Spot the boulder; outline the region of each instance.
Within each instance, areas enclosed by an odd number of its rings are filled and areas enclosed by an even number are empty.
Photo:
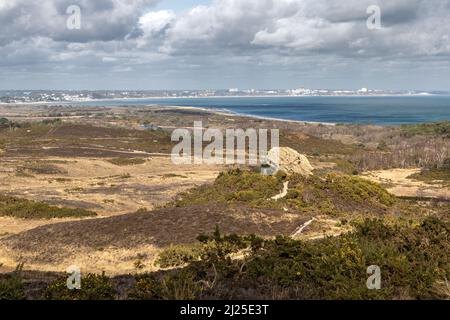
[[[291,148],[287,147],[281,147],[277,148],[272,148],[268,153],[266,159],[265,164],[277,170],[275,171],[281,170],[289,174],[294,174],[292,173],[300,174],[304,176],[308,176],[312,175],[313,168],[310,163],[306,156],[299,153],[295,150]]]

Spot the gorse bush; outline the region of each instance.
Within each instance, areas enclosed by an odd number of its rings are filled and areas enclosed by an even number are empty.
[[[161,254],[160,261],[172,266],[180,266],[176,269],[128,276],[133,280],[122,298],[142,300],[148,299],[153,300],[173,299],[180,300],[207,299],[387,299],[448,299],[448,280],[450,276],[450,222],[429,217],[417,225],[388,224],[378,219],[367,219],[359,223],[354,223],[354,231],[334,238],[326,238],[303,242],[282,235],[272,239],[265,239],[255,236],[222,235],[217,227],[212,235],[199,235],[197,246],[173,247]],[[88,300],[118,299],[118,284],[124,280],[111,279],[103,275],[89,274],[82,278],[81,290],[68,290],[66,284],[67,277],[63,277],[49,285],[44,291],[43,299],[62,300]],[[0,281],[0,296],[4,299],[24,299],[22,281],[18,278],[8,278],[6,283]],[[372,265],[379,266],[381,271],[381,290],[369,290],[366,284],[368,277],[367,268]]]
[[[49,285],[46,289],[43,295],[43,299],[50,300],[111,300],[115,299],[116,295],[111,279],[104,274],[100,275],[92,274],[88,274],[81,278],[81,289],[77,290],[69,290],[67,287],[67,277],[62,277]]]
[[[306,213],[328,213],[333,214],[340,212],[367,211],[367,209],[382,210],[392,206],[396,203],[396,197],[390,194],[378,184],[358,177],[332,173],[328,174],[324,177],[313,176],[309,177],[304,177],[298,174],[288,175],[280,173],[275,176],[265,176],[256,172],[236,170],[221,173],[213,184],[196,188],[184,193],[172,205],[183,207],[198,204],[217,203],[231,205],[236,204],[267,208],[289,208],[299,210]],[[270,199],[282,190],[284,181],[289,181],[289,187],[287,197],[276,201]]]
[[[191,272],[182,270],[178,272],[165,276],[162,281],[162,291],[161,298],[165,300],[192,300],[197,299],[203,290],[203,286],[199,280],[197,280],[197,275]]]
[[[4,275],[0,275],[0,300],[24,300],[26,297],[21,273],[22,272],[23,265],[19,265],[13,273]]]
[[[194,274],[193,279],[214,283],[214,287],[202,291],[198,297],[209,298],[272,298],[274,289],[282,291],[284,298],[307,299],[415,299],[446,298],[435,289],[437,284],[450,276],[450,224],[430,217],[417,227],[389,226],[380,220],[368,220],[356,225],[354,232],[337,237],[305,242],[281,236],[273,240],[266,240],[256,237],[229,235],[223,236],[217,231],[211,236],[200,236],[199,240],[204,244],[204,253],[199,261],[194,261],[182,271]],[[367,290],[366,283],[368,276],[366,268],[372,264],[381,267],[382,281],[382,290]],[[247,296],[243,287],[252,289],[252,293]],[[235,255],[244,249],[250,250],[247,254]],[[215,280],[211,281],[212,273]]]
[[[156,262],[156,265],[162,268],[170,268],[183,266],[194,261],[198,260],[202,253],[202,247],[199,245],[172,245],[161,252]]]
[[[383,205],[390,206],[394,204],[396,200],[395,196],[390,194],[378,184],[373,182],[362,179],[357,177],[340,175],[330,174],[326,177],[327,186],[334,191],[336,195],[340,195],[345,200],[352,200],[359,203],[366,202],[368,201],[375,205],[379,203]]]
[[[232,203],[260,201],[264,201],[279,193],[283,187],[282,180],[276,177],[270,176],[265,176],[252,172],[238,169],[220,173],[213,185],[202,186],[182,194],[175,203],[176,206],[185,206],[195,204],[204,204],[212,201],[225,204]]]
[[[20,199],[15,197],[0,195],[0,216],[8,216],[25,219],[49,219],[54,218],[77,217],[87,217],[96,216],[96,213],[82,209],[62,208],[50,205],[42,202],[38,202],[25,199]]]
[[[157,300],[162,299],[163,293],[163,286],[161,282],[157,279],[155,275],[147,273],[141,274],[135,276],[136,283],[133,287],[128,293],[128,298],[132,300]]]
[[[136,283],[132,289],[128,293],[128,298],[132,300],[193,300],[198,298],[204,289],[203,281],[196,279],[196,274],[190,271],[178,270],[177,271],[169,273],[159,278],[152,274],[148,274],[148,273],[135,276]]]

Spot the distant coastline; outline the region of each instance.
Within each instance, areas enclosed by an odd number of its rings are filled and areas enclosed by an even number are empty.
[[[320,122],[310,121],[296,120],[282,119],[283,118],[265,117],[247,114],[238,113],[228,110],[224,109],[222,110],[191,106],[163,106],[173,108],[177,110],[185,110],[187,109],[198,110],[214,114],[227,116],[234,117],[244,117],[255,119],[271,121],[275,121],[291,123],[305,124],[326,125],[331,126],[335,126],[337,123]]]
[[[298,88],[300,89],[270,90],[266,89],[256,90],[240,90],[236,91],[226,90],[0,90],[0,104],[13,104],[58,103],[79,103],[84,102],[89,103],[97,101],[121,101],[155,99],[215,99],[228,98],[232,99],[247,98],[271,98],[304,97],[419,97],[423,97],[441,95],[450,95],[450,93],[435,91],[429,91],[407,90],[400,91],[388,90],[374,90],[363,88],[358,90],[350,89],[316,89]]]
[[[437,122],[450,120],[450,95],[409,95],[390,95],[308,96],[240,96],[188,97],[130,98],[98,99],[89,99],[68,101],[41,102],[6,104],[11,106],[18,105],[59,105],[97,107],[128,107],[138,106],[188,107],[206,110],[213,113],[223,113],[260,119],[301,123],[311,123],[332,125],[343,124],[358,124],[391,125]]]

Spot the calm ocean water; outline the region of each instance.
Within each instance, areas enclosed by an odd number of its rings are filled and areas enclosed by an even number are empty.
[[[92,106],[125,105],[145,105],[154,104],[166,106],[186,106],[201,107],[222,110],[227,110],[235,113],[262,117],[292,120],[335,123],[347,123],[391,125],[430,122],[450,120],[450,96],[392,96],[388,97],[257,97],[195,98],[120,100],[85,102],[79,104]]]

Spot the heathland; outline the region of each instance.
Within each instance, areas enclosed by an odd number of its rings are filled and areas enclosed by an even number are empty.
[[[384,127],[369,125],[325,125],[251,118],[198,109],[150,106],[122,107],[38,106],[1,105],[0,110],[0,292],[0,299],[187,299],[231,298],[272,299],[398,299],[450,298],[450,122]],[[202,121],[205,128],[279,128],[281,145],[305,154],[315,169],[310,177],[280,172],[274,176],[263,176],[258,167],[214,165],[174,165],[169,157],[172,149],[171,133],[174,128],[191,128],[195,121]],[[82,290],[71,291],[66,288],[66,269],[73,264],[82,269]],[[381,268],[383,284],[381,290],[367,290],[367,268],[371,264]],[[287,181],[288,189],[286,196],[276,201],[271,198],[280,193]]]

